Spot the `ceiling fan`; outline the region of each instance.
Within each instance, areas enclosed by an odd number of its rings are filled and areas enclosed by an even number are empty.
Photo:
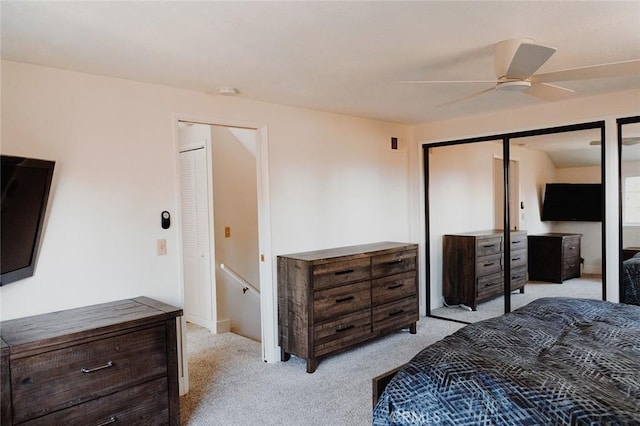
[[[632,75],[640,75],[640,59],[573,68],[538,74],[534,73],[556,52],[556,48],[536,44],[529,37],[502,41],[495,46],[494,57],[496,80],[424,80],[402,81],[402,83],[435,84],[456,84],[491,83],[495,86],[457,100],[446,103],[440,106],[447,105],[465,100],[493,90],[499,91],[522,92],[546,100],[559,100],[571,95],[574,91],[570,89],[552,84],[550,82],[556,82],[617,77]]]

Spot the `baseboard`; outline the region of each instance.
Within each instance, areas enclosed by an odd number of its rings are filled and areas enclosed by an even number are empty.
[[[217,321],[216,326],[217,333],[222,333],[229,332],[231,331],[230,320],[231,319],[223,319],[225,320],[221,320]]]
[[[216,328],[216,323],[212,321],[208,321],[189,315],[184,315],[186,322],[192,323],[202,327],[207,328],[210,332],[214,333],[218,332]]]

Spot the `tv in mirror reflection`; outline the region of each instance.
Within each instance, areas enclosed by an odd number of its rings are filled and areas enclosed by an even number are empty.
[[[545,189],[541,221],[572,221],[601,222],[603,219],[603,199],[602,184],[570,183],[547,183]]]
[[[42,236],[45,216],[55,162],[44,160],[2,155],[0,173],[1,198],[0,205],[1,214],[0,225],[0,286],[32,276],[35,269],[40,242]]]

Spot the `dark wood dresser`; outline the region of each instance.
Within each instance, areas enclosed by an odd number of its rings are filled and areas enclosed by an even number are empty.
[[[144,297],[124,300],[0,322],[1,338],[1,425],[107,425],[112,424],[135,425],[179,425],[178,357],[177,352],[176,317],[182,315],[181,309]]]
[[[582,234],[566,233],[545,233],[547,234],[533,235],[528,236],[529,274],[530,280],[560,283],[568,279],[573,278],[580,277],[581,273],[580,269],[581,259],[581,238]]]
[[[488,230],[454,234],[443,235],[443,294],[445,301],[448,305],[456,305],[463,304],[475,311],[478,304],[503,295],[504,291],[504,261],[505,252],[503,230]],[[527,231],[510,231],[510,237],[511,249],[510,253],[511,291],[518,290],[523,293],[527,280]]]
[[[292,354],[307,360],[307,372],[312,373],[316,370],[318,357],[337,352],[378,336],[407,327],[415,335],[417,322],[419,318],[417,272],[417,245],[391,242],[369,244],[278,256],[278,298],[279,342],[284,362]]]

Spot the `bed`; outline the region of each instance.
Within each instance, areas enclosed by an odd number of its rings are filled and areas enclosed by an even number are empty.
[[[622,283],[623,291],[622,302],[629,304],[640,305],[640,252],[623,262],[623,272]]]
[[[602,425],[640,425],[640,307],[594,300],[563,298],[543,298],[503,316],[469,325],[423,350],[392,376],[374,407],[373,425]]]

